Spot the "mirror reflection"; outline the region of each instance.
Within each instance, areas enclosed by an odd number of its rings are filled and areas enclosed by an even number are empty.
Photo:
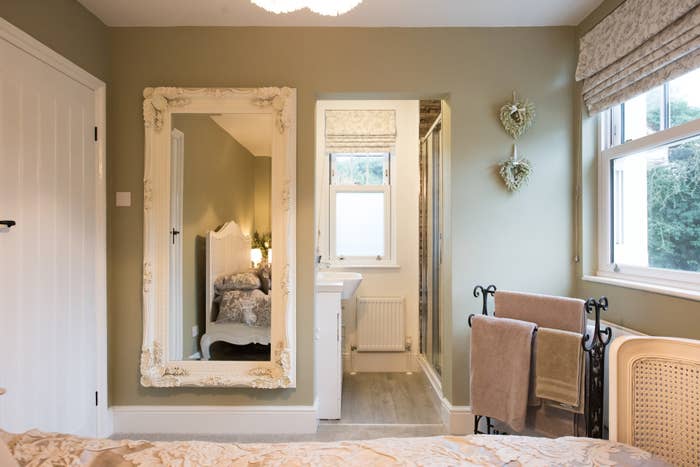
[[[266,115],[219,114],[172,114],[171,190],[169,354],[171,360],[201,360],[270,361],[272,243],[271,220],[272,116]]]

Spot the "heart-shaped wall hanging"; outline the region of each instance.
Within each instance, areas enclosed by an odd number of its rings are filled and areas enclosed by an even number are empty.
[[[527,99],[519,100],[514,92],[512,101],[507,103],[501,107],[499,116],[505,131],[514,139],[519,138],[533,124],[535,117],[535,105]]]
[[[522,186],[526,184],[532,171],[532,167],[530,161],[526,159],[518,157],[517,146],[514,144],[512,157],[504,161],[500,165],[499,174],[503,179],[508,190],[512,192],[519,190]]]

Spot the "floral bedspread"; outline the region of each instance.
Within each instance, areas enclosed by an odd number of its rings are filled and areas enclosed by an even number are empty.
[[[645,452],[627,445],[601,440],[571,437],[552,439],[515,436],[484,435],[413,438],[389,438],[365,441],[309,442],[270,444],[230,444],[193,441],[187,442],[156,442],[123,440],[89,439],[66,435],[33,431],[15,435],[0,430],[0,440],[5,442],[20,466],[64,466],[83,465],[96,467],[113,466],[282,466],[369,466],[482,465],[535,466],[652,466],[667,465]]]

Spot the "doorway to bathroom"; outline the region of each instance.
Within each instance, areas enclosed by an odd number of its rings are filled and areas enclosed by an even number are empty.
[[[444,103],[440,100],[318,100],[316,110],[316,232],[317,236],[316,317],[316,388],[319,400],[319,416],[324,426],[386,425],[395,430],[408,425],[437,433],[443,431],[442,418],[443,336],[441,267],[444,197],[440,176],[444,170]],[[330,293],[333,283],[342,285],[336,299]]]
[[[442,341],[443,329],[441,290],[441,272],[444,224],[443,179],[443,145],[442,100],[421,100],[420,105],[420,160],[419,235],[419,262],[420,272],[419,299],[420,353],[438,378],[442,375],[443,363]]]

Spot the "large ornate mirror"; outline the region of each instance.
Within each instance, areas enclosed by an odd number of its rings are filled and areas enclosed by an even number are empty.
[[[144,327],[141,361],[141,384],[148,387],[207,386],[276,388],[295,387],[295,149],[296,92],[291,88],[201,89],[162,87],[144,89],[144,112],[145,132],[143,301]]]

